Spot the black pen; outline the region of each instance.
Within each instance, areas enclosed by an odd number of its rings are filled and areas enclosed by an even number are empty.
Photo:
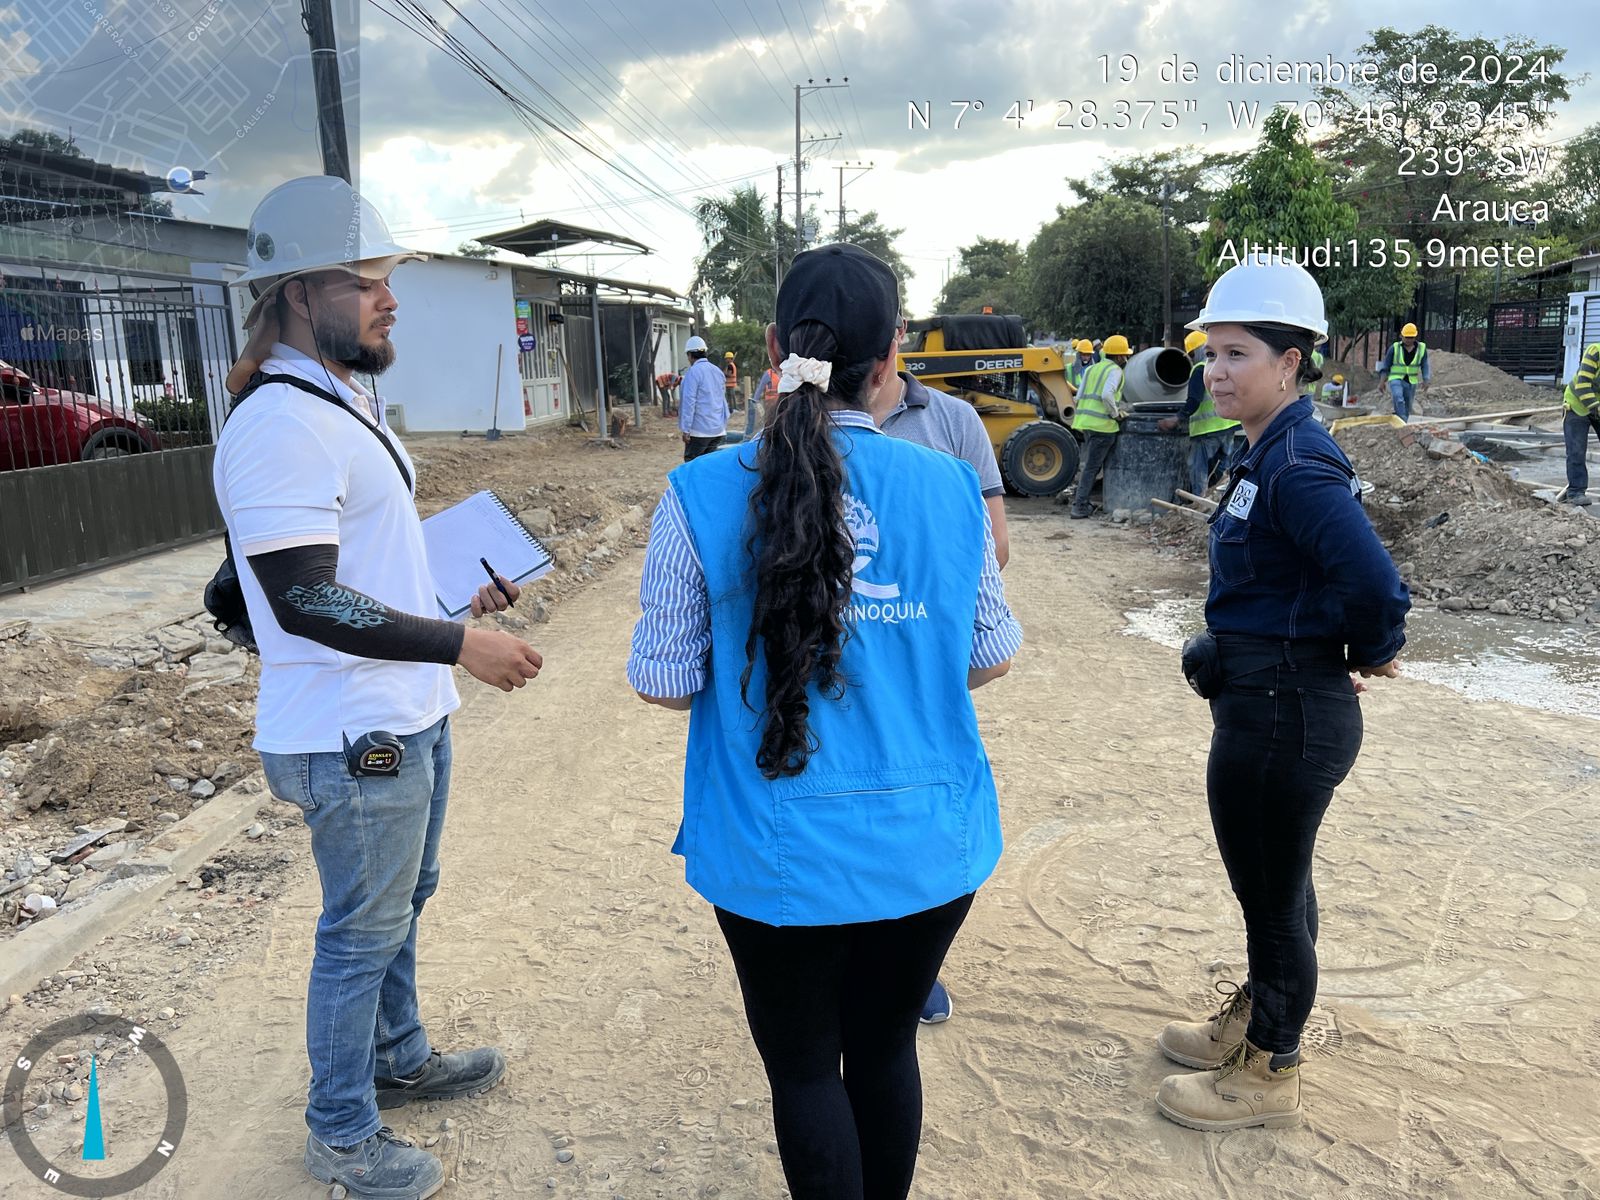
[[[495,586],[507,600],[508,604],[514,604],[514,602],[497,574],[484,557],[480,557],[480,562],[488,574]]]

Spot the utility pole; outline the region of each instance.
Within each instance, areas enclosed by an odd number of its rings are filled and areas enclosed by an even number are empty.
[[[808,79],[806,85],[794,84],[795,96],[795,225],[797,254],[804,244],[802,217],[803,191],[803,167],[802,146],[808,143],[802,139],[802,99],[805,94],[816,91],[847,88],[849,82],[846,76],[842,84],[832,84],[831,77],[826,77],[824,85],[816,85],[812,79]],[[842,137],[842,133],[831,137],[810,139],[809,142],[820,142]]]
[[[780,162],[777,166],[777,189],[775,193],[774,246],[775,294],[781,286],[783,273],[781,231],[784,165]]]
[[[353,183],[346,132],[339,67],[335,42],[331,0],[302,0],[302,25],[310,40],[314,88],[318,107],[318,130],[324,173]]]
[[[1170,200],[1173,190],[1171,182],[1164,182],[1161,191],[1162,213],[1163,293],[1162,343],[1166,347],[1172,344],[1170,248],[1170,237],[1169,232]]]
[[[835,168],[839,173],[839,208],[838,213],[839,235],[842,240],[846,221],[846,212],[844,200],[845,176],[845,171],[853,171],[864,173],[873,169],[875,164],[871,163],[859,164],[840,165]]]

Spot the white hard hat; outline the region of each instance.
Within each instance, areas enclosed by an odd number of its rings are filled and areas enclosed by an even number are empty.
[[[708,348],[706,341],[700,336],[696,335],[688,338],[685,347],[685,352],[707,352]]]
[[[1327,323],[1322,292],[1314,277],[1303,267],[1279,256],[1253,255],[1231,268],[1214,283],[1197,318],[1185,326],[1192,330],[1204,330],[1209,326],[1226,323],[1275,323],[1310,331],[1318,345],[1327,341]]]
[[[395,243],[381,214],[344,179],[323,175],[295,178],[276,187],[263,198],[252,215],[247,237],[247,270],[232,283],[249,284],[256,299],[244,321],[249,329],[278,287],[292,277],[330,269],[342,269],[369,279],[383,279],[401,262],[427,258]]]

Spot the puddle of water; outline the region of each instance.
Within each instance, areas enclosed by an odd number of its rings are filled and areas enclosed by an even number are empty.
[[[1413,612],[1407,623],[1407,645],[1401,657],[1405,675],[1446,686],[1472,699],[1500,700],[1547,711],[1600,719],[1600,636],[1593,627],[1550,624],[1479,613],[1445,615],[1434,611]],[[1125,634],[1144,638],[1171,649],[1180,649],[1184,640],[1204,627],[1202,600],[1168,598],[1126,613]]]

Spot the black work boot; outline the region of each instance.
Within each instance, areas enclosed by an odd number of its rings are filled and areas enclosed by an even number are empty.
[[[449,1054],[433,1051],[419,1071],[407,1078],[375,1077],[376,1102],[379,1109],[392,1109],[415,1100],[445,1100],[482,1095],[497,1084],[505,1072],[505,1061],[499,1050],[490,1047]]]

